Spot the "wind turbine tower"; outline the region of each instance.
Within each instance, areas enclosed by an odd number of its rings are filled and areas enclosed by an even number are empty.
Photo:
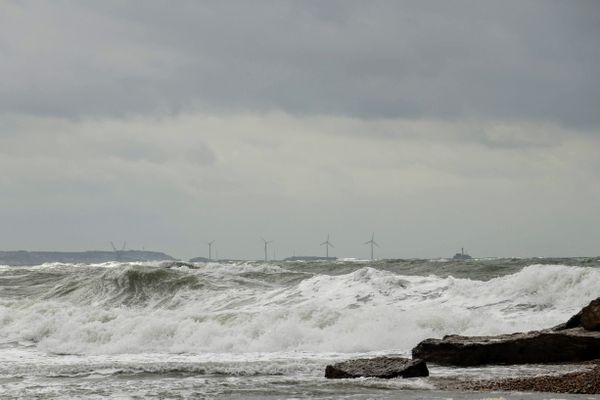
[[[327,240],[325,242],[321,243],[321,246],[326,246],[326,258],[330,257],[329,256],[328,251],[330,246],[331,248],[335,247],[329,240],[329,233],[327,236]]]
[[[208,256],[209,254],[208,260],[209,262],[212,261],[212,244],[216,241],[214,240],[213,240],[209,242],[208,243],[209,252]]]
[[[260,238],[263,240],[264,244],[264,259],[266,263],[267,259],[268,244],[272,243],[274,241],[268,241],[263,238]]]
[[[116,247],[112,241],[110,243],[112,248],[116,255],[117,260],[120,260],[123,252],[125,251],[126,247],[126,241],[124,241],[122,246],[120,250],[116,248]]]
[[[372,234],[371,240],[364,243],[366,244],[370,244],[371,248],[371,261],[375,260],[374,259],[374,246],[380,247],[379,246],[374,240],[374,231]]]

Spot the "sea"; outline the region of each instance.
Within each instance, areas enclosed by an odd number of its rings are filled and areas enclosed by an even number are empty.
[[[171,262],[82,264],[52,263],[29,267],[0,266],[0,399],[462,399],[598,399],[598,396],[542,393],[446,391],[435,385],[441,380],[467,380],[565,373],[585,366],[534,365],[457,368],[429,365],[430,377],[386,380],[373,378],[329,380],[324,377],[325,365],[349,359],[385,355],[410,356],[411,349],[424,338],[439,338],[447,334],[489,335],[548,328],[563,322],[600,294],[600,258],[527,259],[509,258],[459,261],[445,260],[393,260],[365,261],[351,259],[322,262],[211,262],[185,265]]]

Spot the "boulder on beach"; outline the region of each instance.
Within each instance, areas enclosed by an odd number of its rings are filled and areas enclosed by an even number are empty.
[[[378,357],[369,359],[356,359],[330,365],[326,366],[325,377],[331,379],[336,379],[366,377],[372,377],[388,379],[399,377],[405,378],[416,377],[425,377],[429,375],[429,372],[425,362],[419,359],[410,359],[398,357]]]

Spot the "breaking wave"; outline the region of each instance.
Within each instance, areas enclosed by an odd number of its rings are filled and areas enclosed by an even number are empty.
[[[30,268],[3,268],[0,272],[0,343],[19,343],[52,353],[71,354],[273,352],[407,352],[421,339],[453,333],[473,335],[502,333],[550,327],[564,321],[593,298],[600,296],[600,269],[560,265],[530,265],[514,273],[487,280],[434,276],[404,275],[392,271],[361,266],[350,272],[338,275],[299,271],[270,264],[211,264],[172,266],[131,264],[91,265],[48,265]]]

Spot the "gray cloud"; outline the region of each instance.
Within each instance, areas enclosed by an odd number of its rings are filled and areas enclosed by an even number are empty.
[[[600,99],[600,87],[596,70],[600,62],[600,5],[596,2],[493,2],[461,1],[448,4],[441,2],[314,2],[278,1],[246,2],[178,2],[177,7],[165,1],[130,2],[64,2],[6,2],[0,8],[1,53],[0,74],[5,77],[0,92],[0,111],[76,118],[88,116],[124,116],[143,113],[172,113],[195,109],[218,112],[281,110],[299,115],[312,113],[395,118],[474,118],[539,120],[586,128],[600,126],[600,115],[596,109]]]

